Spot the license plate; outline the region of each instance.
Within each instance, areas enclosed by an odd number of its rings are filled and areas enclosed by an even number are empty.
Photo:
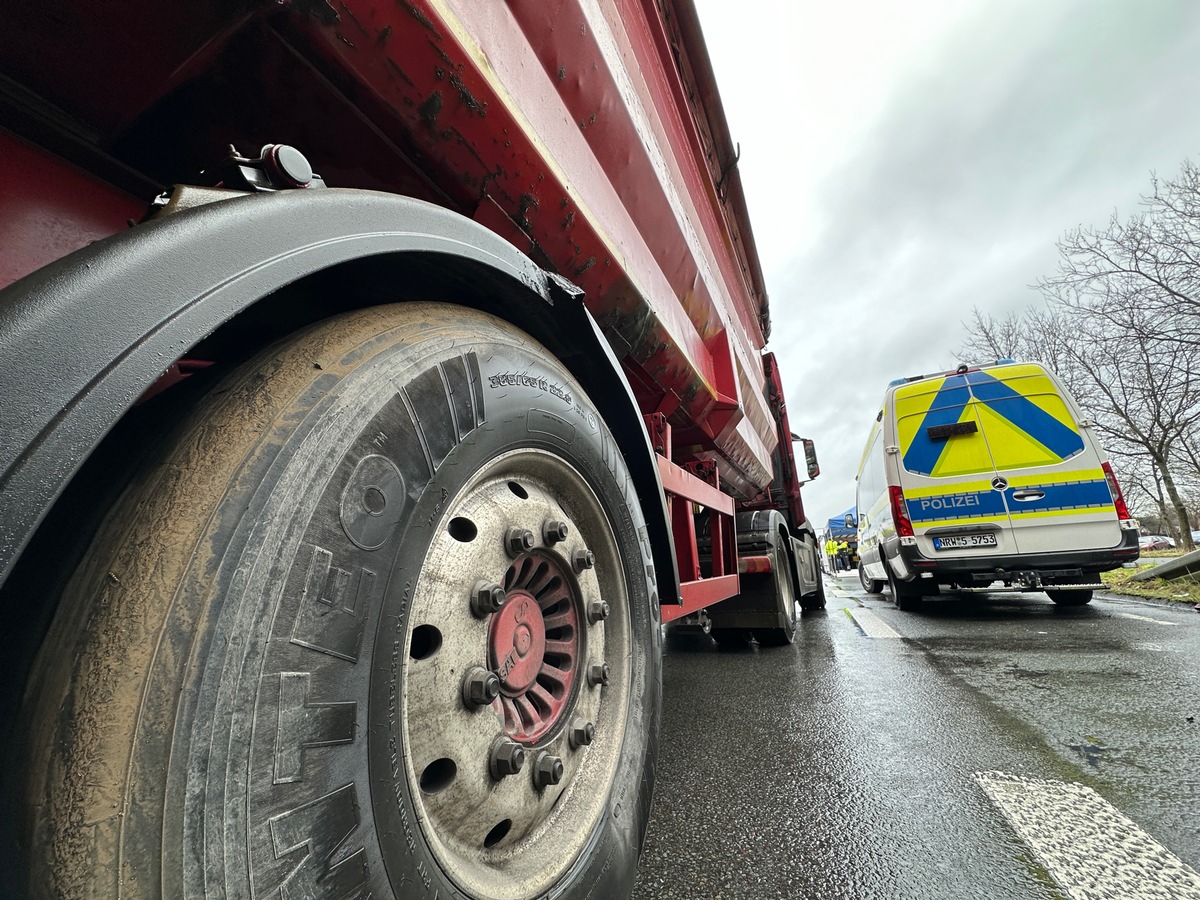
[[[989,533],[980,534],[960,535],[933,538],[934,548],[938,550],[961,549],[980,547],[997,547],[997,539],[995,534]]]

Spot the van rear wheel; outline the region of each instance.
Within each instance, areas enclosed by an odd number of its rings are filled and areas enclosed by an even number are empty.
[[[1056,605],[1063,606],[1080,606],[1088,604],[1093,599],[1093,590],[1046,590],[1047,595]]]
[[[865,570],[865,560],[860,560],[858,572],[860,583],[866,593],[873,595],[877,595],[882,592],[884,584],[882,580],[873,579],[868,576]]]
[[[922,603],[923,595],[919,586],[900,581],[895,576],[891,569],[887,567],[889,585],[896,607],[904,611],[913,611],[919,609]]]

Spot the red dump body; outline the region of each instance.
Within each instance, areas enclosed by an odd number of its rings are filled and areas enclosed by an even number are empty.
[[[585,301],[621,361],[644,414],[662,413],[672,425],[675,461],[718,459],[722,490],[747,500],[769,486],[778,427],[764,398],[763,347],[768,326],[767,303],[730,140],[694,9],[688,0],[387,0],[295,0],[288,2],[109,3],[52,1],[9,8],[0,35],[0,71],[5,76],[0,136],[0,247],[0,287],[79,246],[127,227],[158,189],[174,183],[199,183],[231,142],[245,153],[271,140],[300,147],[329,186],[375,189],[423,198],[475,219],[585,290]]]
[[[661,720],[663,623],[726,643],[793,644],[803,611],[826,605],[815,532],[805,518],[778,365],[767,352],[768,307],[730,138],[692,0],[40,0],[5,5],[0,36],[0,618],[0,785],[0,896],[146,893],[167,896],[630,897],[649,822]]]

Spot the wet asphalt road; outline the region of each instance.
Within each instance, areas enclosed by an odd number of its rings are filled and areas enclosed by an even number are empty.
[[[828,609],[804,615],[795,646],[721,652],[703,635],[671,636],[664,664],[664,712],[657,792],[635,898],[1026,898],[1155,897],[1200,900],[1200,615],[1190,609],[1100,596],[1085,608],[1057,608],[1040,594],[931,597],[917,614],[895,610],[888,594],[869,598],[852,573],[827,582]]]

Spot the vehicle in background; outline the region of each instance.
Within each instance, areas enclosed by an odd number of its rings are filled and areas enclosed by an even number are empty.
[[[631,891],[651,804],[660,717],[661,623],[692,620],[770,645],[793,641],[801,608],[824,605],[816,535],[804,512],[799,485],[819,471],[811,441],[797,464],[779,368],[766,347],[771,316],[731,139],[692,1],[373,0],[237,3],[79,2],[12,6],[0,31],[0,546],[0,854],[0,896],[621,898]]]
[[[852,507],[840,515],[828,519],[826,525],[826,535],[833,538],[835,542],[846,542],[848,550],[847,555],[850,569],[857,568],[859,560],[857,531],[854,522],[854,508]]]
[[[1109,462],[1073,398],[1049,371],[1037,364],[1001,363],[897,380],[890,385],[868,439],[857,477],[857,520],[863,589],[878,594],[887,583],[899,608],[909,609],[944,586],[961,591],[991,592],[996,590],[1043,591],[1058,605],[1086,604],[1100,583],[1099,574],[1138,557],[1137,526],[1126,507]]]
[[[1139,546],[1141,550],[1146,552],[1173,549],[1176,547],[1174,540],[1169,537],[1160,535],[1144,535],[1139,538]]]

